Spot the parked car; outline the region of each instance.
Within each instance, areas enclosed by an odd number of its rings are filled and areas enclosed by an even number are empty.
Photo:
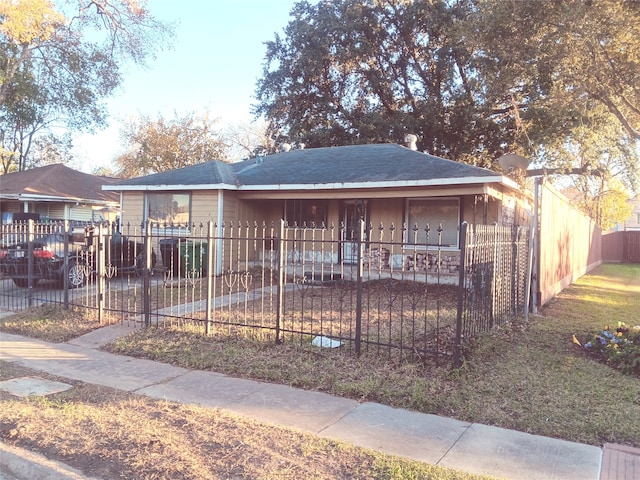
[[[39,280],[57,280],[60,285],[64,285],[65,245],[65,235],[68,245],[67,249],[68,269],[68,288],[78,288],[85,285],[89,276],[96,273],[96,256],[93,248],[89,248],[87,243],[74,241],[74,235],[56,232],[37,235],[33,241],[33,287]],[[127,273],[141,274],[145,267],[144,245],[117,234],[109,237],[109,248],[105,248],[105,273],[109,276]],[[11,278],[18,287],[25,288],[29,286],[29,242],[22,241],[0,247],[0,271],[7,277]],[[156,253],[152,251],[152,268],[156,265]]]

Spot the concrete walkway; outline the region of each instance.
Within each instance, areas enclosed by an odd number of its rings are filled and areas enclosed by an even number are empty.
[[[4,333],[0,340],[0,359],[66,378],[106,386],[155,398],[219,408],[263,422],[272,423],[367,448],[435,465],[512,480],[599,480],[603,450],[597,447],[399,409],[371,402],[363,403],[326,394],[231,377],[213,372],[195,371],[147,360],[115,355],[99,350],[99,346],[134,329],[123,324],[101,329],[64,344],[55,344]],[[38,478],[32,471],[28,476],[19,476],[16,471],[20,456],[14,451],[9,455],[0,449],[0,470],[5,471],[5,478],[32,479],[39,478],[75,478],[50,472]],[[630,480],[634,477],[622,477],[618,480]]]

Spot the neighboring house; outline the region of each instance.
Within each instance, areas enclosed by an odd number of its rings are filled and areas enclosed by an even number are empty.
[[[11,223],[15,217],[27,217],[23,214],[38,215],[41,219],[62,220],[97,221],[110,218],[109,211],[113,215],[119,207],[119,196],[116,192],[105,191],[101,188],[117,179],[91,175],[74,170],[62,164],[54,164],[0,176],[0,209],[3,223]]]
[[[108,191],[120,191],[124,224],[140,225],[148,221],[164,224],[197,224],[213,220],[219,229],[223,222],[269,222],[284,219],[291,225],[314,227],[344,224],[348,230],[354,228],[360,217],[377,228],[381,224],[386,227],[418,224],[420,228],[416,244],[426,244],[424,228],[427,223],[435,230],[442,223],[442,246],[454,254],[459,251],[459,226],[462,221],[477,224],[530,225],[531,201],[511,179],[493,171],[429,155],[395,144],[376,144],[294,150],[229,164],[219,161],[212,161],[179,169],[116,182],[102,187]],[[347,249],[343,249],[341,256],[349,255]],[[427,243],[434,244],[435,234]]]
[[[640,231],[640,196],[637,196],[627,201],[627,203],[631,206],[632,211],[629,217],[621,226],[620,230],[631,231]]]

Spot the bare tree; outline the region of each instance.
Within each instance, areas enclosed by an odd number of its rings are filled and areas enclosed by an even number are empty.
[[[176,112],[171,120],[160,116],[155,118],[143,117],[131,120],[122,129],[121,136],[129,151],[117,158],[118,175],[124,177],[135,177],[183,167],[211,160],[226,160],[228,147],[221,133],[215,129],[216,120],[211,118],[207,112],[200,114],[191,112],[180,117]]]

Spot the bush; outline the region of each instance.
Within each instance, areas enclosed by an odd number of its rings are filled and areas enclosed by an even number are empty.
[[[610,326],[607,326],[600,332],[593,334],[588,341],[583,344],[584,349],[602,361],[626,373],[640,376],[640,325],[630,327],[623,322],[618,322],[617,328],[613,331]]]

